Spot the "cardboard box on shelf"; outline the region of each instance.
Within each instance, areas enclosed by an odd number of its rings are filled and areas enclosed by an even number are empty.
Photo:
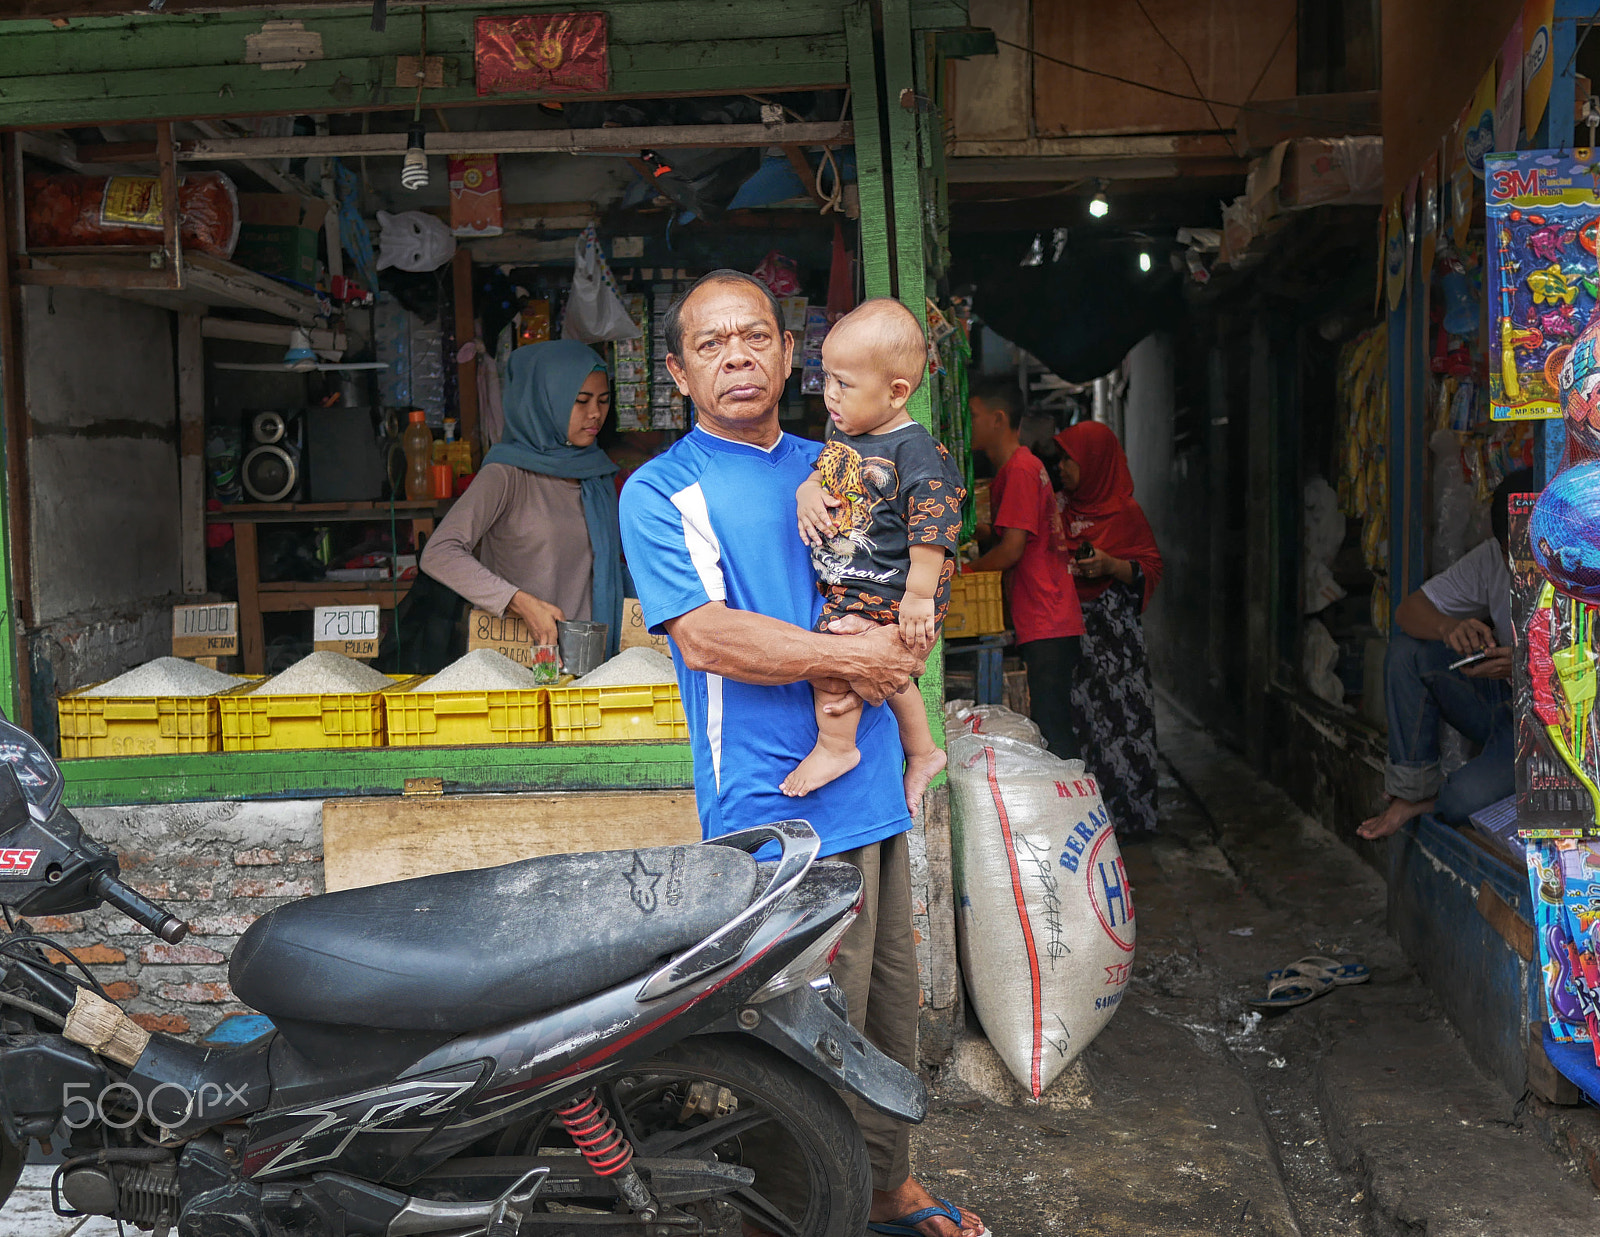
[[[243,194],[239,195],[241,224],[239,240],[233,255],[233,261],[256,272],[311,287],[315,284],[320,233],[329,208],[322,199],[286,194]]]

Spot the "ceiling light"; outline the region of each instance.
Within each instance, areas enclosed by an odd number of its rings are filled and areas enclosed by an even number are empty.
[[[1089,203],[1088,210],[1091,216],[1095,218],[1104,218],[1109,212],[1109,203],[1106,194],[1102,191],[1096,193]]]
[[[425,141],[425,127],[420,123],[414,122],[408,129],[407,146],[404,156],[400,179],[403,187],[408,190],[419,190],[428,186],[429,180],[427,157],[424,145]]]
[[[1140,251],[1138,260],[1140,271],[1148,273],[1152,268],[1152,259],[1150,253],[1146,251]]]

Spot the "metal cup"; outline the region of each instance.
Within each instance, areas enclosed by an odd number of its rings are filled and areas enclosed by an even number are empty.
[[[600,666],[605,661],[608,627],[606,623],[581,620],[557,622],[558,648],[564,672],[579,677],[586,675]]]

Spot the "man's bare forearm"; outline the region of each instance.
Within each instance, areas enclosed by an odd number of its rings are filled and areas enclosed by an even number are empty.
[[[865,659],[857,637],[814,633],[771,617],[712,602],[665,624],[689,668],[756,685],[780,685],[825,678],[848,680],[868,675],[879,666]]]

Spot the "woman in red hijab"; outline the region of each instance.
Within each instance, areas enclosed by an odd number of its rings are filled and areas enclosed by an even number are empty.
[[[1054,438],[1063,455],[1059,465],[1064,519],[1085,627],[1073,700],[1089,771],[1097,777],[1116,832],[1124,842],[1156,832],[1157,760],[1153,695],[1141,617],[1162,575],[1162,560],[1146,517],[1133,496],[1134,485],[1121,444],[1108,425],[1090,421],[1073,425]]]

